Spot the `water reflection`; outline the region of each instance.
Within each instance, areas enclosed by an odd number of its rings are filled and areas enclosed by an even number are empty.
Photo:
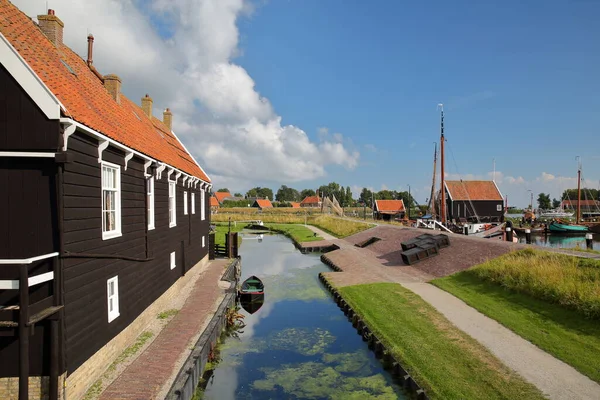
[[[221,353],[222,361],[217,368],[205,391],[204,398],[224,400],[235,399],[390,399],[405,398],[400,388],[393,381],[325,291],[318,280],[318,273],[329,269],[314,255],[301,255],[288,239],[279,235],[265,235],[261,244],[256,240],[243,240],[240,252],[242,256],[242,280],[253,275],[260,277],[268,294],[259,312],[246,312],[244,332],[237,339],[229,338],[223,343]]]
[[[545,247],[568,248],[576,248],[574,247],[586,248],[586,240],[584,235],[573,236],[563,235],[532,235],[532,244]],[[600,235],[594,233],[593,238],[594,249],[600,250]],[[521,234],[519,237],[519,243],[526,243],[525,235]]]
[[[264,302],[264,294],[257,296],[254,298],[248,298],[240,297],[240,306],[249,314],[253,314],[259,310],[262,306]]]

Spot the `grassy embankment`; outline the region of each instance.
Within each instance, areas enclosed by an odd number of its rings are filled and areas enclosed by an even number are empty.
[[[265,225],[273,231],[282,233],[290,237],[294,240],[299,243],[305,242],[318,241],[323,240],[323,238],[319,236],[315,236],[314,232],[308,228],[303,225],[291,224],[280,224],[270,223]]]
[[[453,325],[437,311],[417,295],[397,284],[387,283],[379,283],[344,287],[339,289],[344,298],[364,320],[376,335],[425,390],[431,399],[514,399],[518,398],[537,399],[544,398],[538,390],[504,365],[479,343]]]
[[[600,383],[600,286],[600,261],[528,249],[503,256],[462,272],[432,281],[433,284],[451,293],[489,317],[496,320],[522,337],[575,368],[595,381]]]
[[[218,223],[227,223],[231,218],[232,224],[232,230],[234,226],[233,222],[242,221],[262,220],[268,226],[272,224],[280,225],[283,224],[297,224],[301,225],[306,224],[315,226],[337,237],[342,238],[360,232],[373,226],[372,224],[357,221],[338,218],[313,212],[307,212],[306,214],[302,211],[290,212],[278,212],[280,209],[276,209],[260,212],[253,210],[224,209],[217,214],[211,216],[212,221]],[[240,230],[243,224],[236,224]],[[312,233],[304,237],[313,236]],[[301,233],[298,235],[302,236],[305,234]],[[304,240],[297,240],[301,242]]]

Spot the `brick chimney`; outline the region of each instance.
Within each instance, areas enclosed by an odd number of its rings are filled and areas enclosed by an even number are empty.
[[[153,101],[151,97],[150,98],[148,94],[146,94],[141,100],[142,105],[141,106],[142,109],[146,115],[150,118],[152,118],[152,109]]]
[[[89,34],[87,38],[88,43],[87,62],[88,66],[91,66],[93,63],[93,46],[94,38],[92,34]]]
[[[163,113],[163,123],[168,127],[171,132],[172,130],[172,114],[169,108],[167,108]]]
[[[109,74],[104,76],[104,85],[106,89],[116,102],[120,104],[121,80],[118,76],[113,74]]]
[[[58,47],[63,44],[63,32],[64,24],[55,14],[54,10],[48,9],[48,15],[37,15],[39,27],[42,31],[53,44]]]

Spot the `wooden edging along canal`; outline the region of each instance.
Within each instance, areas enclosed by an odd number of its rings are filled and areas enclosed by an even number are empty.
[[[389,370],[395,378],[399,379],[404,389],[415,395],[418,400],[430,400],[426,393],[394,357],[382,342],[372,331],[372,330],[346,301],[338,290],[331,284],[323,273],[319,273],[319,279],[331,294],[337,305],[342,310],[364,341],[368,343],[368,347],[373,351],[375,355],[382,363],[385,369]],[[335,271],[343,271],[340,267],[336,265],[326,256],[322,255],[321,260],[327,265]]]
[[[241,256],[232,261],[221,277],[221,281],[225,281],[230,282],[230,286],[225,296],[211,320],[204,330],[194,346],[194,348],[181,368],[165,399],[170,400],[189,400],[193,397],[202,376],[211,351],[216,347],[217,341],[225,327],[226,323],[226,319],[225,315],[228,309],[236,304],[236,285],[239,278],[239,273],[241,265]]]

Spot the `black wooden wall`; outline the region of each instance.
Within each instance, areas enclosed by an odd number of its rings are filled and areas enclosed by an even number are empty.
[[[448,200],[448,218],[451,220],[461,218],[472,218],[476,215],[481,219],[486,219],[494,221],[500,221],[503,219],[504,211],[504,204],[502,200],[494,201],[470,201],[456,200],[457,201]],[[498,205],[500,205],[500,211],[497,210]]]
[[[66,364],[68,371],[72,372],[122,330],[194,265],[208,254],[209,196],[205,196],[205,220],[201,221],[200,190],[183,186],[181,176],[178,181],[176,194],[177,226],[169,229],[167,170],[163,171],[161,180],[155,180],[155,229],[147,231],[145,178],[143,168],[144,160],[135,156],[129,161],[127,170],[124,169],[124,152],[110,146],[102,154],[102,160],[121,166],[121,237],[102,240],[101,213],[101,166],[98,162],[97,139],[77,132],[69,140],[69,152],[73,154],[74,162],[65,164],[64,183],[64,216],[65,248],[66,252],[111,255],[118,255],[152,260],[143,262],[113,259],[67,258],[64,264]],[[118,275],[120,316],[108,324],[107,295],[107,280]],[[188,191],[188,215],[184,215],[183,191]],[[195,192],[196,213],[191,215],[191,192]],[[176,252],[176,269],[170,270],[170,254]],[[202,248],[202,235],[206,236],[204,248]]]

